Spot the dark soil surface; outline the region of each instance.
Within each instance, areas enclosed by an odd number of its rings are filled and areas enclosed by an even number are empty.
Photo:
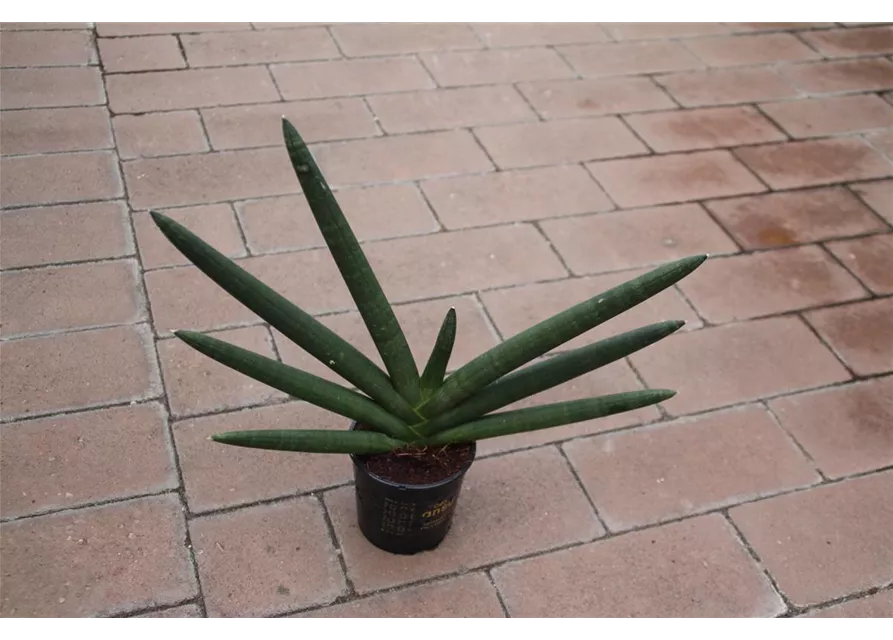
[[[379,477],[395,483],[414,485],[432,484],[446,479],[458,472],[473,458],[473,445],[469,443],[429,447],[408,447],[386,453],[357,456],[358,460],[364,464],[369,472]]]

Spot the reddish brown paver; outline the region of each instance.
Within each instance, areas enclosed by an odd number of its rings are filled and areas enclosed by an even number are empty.
[[[620,78],[599,78],[591,79],[543,81],[521,83],[517,86],[542,117],[549,119],[571,117],[582,117],[656,110],[675,108],[675,103],[650,78],[638,77],[622,77]]]
[[[149,71],[181,69],[186,67],[186,63],[181,52],[177,38],[171,35],[150,35],[142,37],[116,38],[112,39],[103,38],[98,41],[99,50],[104,71],[108,73],[121,72]]]
[[[2,230],[0,237],[0,266],[4,269],[15,267],[37,266],[42,264],[105,259],[121,257],[133,253],[124,204],[119,201],[28,208],[16,211],[5,211],[0,214],[0,223]]]
[[[162,408],[157,402],[119,407],[7,424],[3,428],[2,471],[2,518],[8,518],[109,500],[175,489],[178,485],[171,446],[167,437]]]
[[[866,292],[856,279],[818,246],[805,246],[711,260],[700,270],[680,283],[679,287],[705,320],[717,324],[792,311],[862,298],[866,296]]]
[[[130,159],[204,152],[208,149],[200,118],[196,111],[176,111],[171,112],[137,115],[120,115],[113,120],[120,159]]]
[[[800,443],[827,476],[836,477],[877,469],[893,464],[893,432],[889,427],[893,422],[893,377],[883,377],[812,392],[783,397],[770,401],[769,405],[781,423]]]
[[[746,66],[784,62],[793,62],[819,58],[818,54],[800,41],[794,35],[785,33],[769,34],[691,38],[683,41],[684,45],[710,67]]]
[[[517,617],[731,617],[773,616],[785,611],[782,600],[737,539],[731,527],[717,514],[619,537],[506,565],[494,571],[494,578],[511,615]]]
[[[731,518],[740,529],[780,588],[795,605],[804,606],[818,603],[870,588],[889,584],[893,577],[893,506],[888,498],[893,488],[893,472],[888,471],[742,506],[730,511]]]
[[[186,528],[177,496],[169,495],[141,499],[28,519],[0,525],[3,535],[2,558],[3,593],[0,604],[3,617],[42,617],[107,616],[150,607],[177,603],[197,595],[197,586],[185,543]]]
[[[782,140],[786,137],[773,125],[751,107],[726,107],[675,111],[628,116],[627,121],[653,150],[660,152],[667,152],[719,147],[729,147]]]
[[[890,616],[889,500],[893,292],[893,64],[890,26],[867,23],[2,23],[0,228],[3,578],[2,616],[503,616]],[[219,430],[348,426],[349,420],[303,404],[212,361],[169,335],[170,329],[201,329],[337,382],[340,378],[223,292],[164,240],[145,210],[160,208],[378,361],[378,355],[306,205],[280,139],[284,114],[308,141],[394,306],[417,360],[425,362],[446,309],[456,307],[459,324],[451,371],[505,338],[668,260],[703,251],[715,256],[693,275],[630,311],[555,349],[559,352],[661,320],[685,320],[679,332],[626,359],[514,404],[511,409],[651,387],[675,388],[679,395],[657,406],[557,428],[482,441],[460,498],[453,530],[440,549],[412,557],[393,557],[372,547],[357,530],[350,458],[232,448],[206,439]]]
[[[657,344],[632,356],[631,361],[650,387],[675,389],[680,393],[663,404],[674,415],[693,412],[848,380],[850,376],[833,355],[798,318],[786,317],[750,321],[674,335]],[[726,356],[718,360],[712,356],[719,350]]]
[[[893,127],[893,106],[875,95],[855,95],[849,96],[814,98],[805,100],[769,103],[761,105],[761,109],[783,127],[791,135],[798,138],[817,137]]]
[[[248,617],[282,613],[295,609],[330,603],[345,591],[344,577],[327,531],[322,506],[316,498],[306,497],[192,520],[189,526],[208,615],[212,617]]]
[[[422,189],[440,219],[447,228],[456,228],[487,225],[601,211],[613,208],[613,204],[585,170],[575,165],[507,171],[485,175],[428,180],[422,183]]]
[[[109,115],[104,107],[73,107],[71,108],[35,109],[8,111],[0,112],[0,138],[2,138],[2,153],[6,155],[72,151],[83,151],[105,149],[113,147]]]
[[[889,338],[893,329],[893,298],[878,299],[813,311],[805,315],[808,321],[828,343],[831,347],[857,374],[866,375],[882,373],[893,370],[893,342]]]
[[[571,442],[563,447],[608,527],[616,531],[692,514],[815,483],[820,479],[807,460],[762,407],[750,407],[708,414],[694,418]]]
[[[849,269],[872,291],[877,294],[886,294],[893,293],[893,234],[885,234],[856,239],[829,243],[828,247],[835,256]]]
[[[829,240],[882,230],[886,227],[860,200],[842,187],[832,187],[801,190],[739,198],[708,201],[706,206],[737,241],[746,249],[770,249],[796,244]]]
[[[714,255],[738,252],[737,246],[700,206],[693,204],[684,204],[619,212],[611,212],[542,222],[542,228],[573,273],[580,274],[597,273],[658,264],[690,255],[704,253]],[[602,238],[605,244],[604,250],[596,253],[591,250],[592,237]]]
[[[2,334],[7,337],[23,334],[32,334],[84,327],[134,323],[145,319],[145,307],[139,294],[137,264],[131,260],[58,266],[17,271],[3,275],[3,293],[0,308],[4,322]]]

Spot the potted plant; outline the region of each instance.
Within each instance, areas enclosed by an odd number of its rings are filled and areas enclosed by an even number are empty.
[[[349,454],[353,460],[359,525],[365,536],[375,545],[393,553],[412,553],[436,547],[448,532],[463,477],[475,457],[475,441],[563,425],[649,406],[674,396],[674,390],[648,389],[508,411],[497,410],[634,353],[681,328],[683,321],[666,321],[640,328],[520,368],[568,341],[668,288],[698,267],[707,256],[695,256],[669,263],[565,310],[505,341],[445,377],[456,333],[455,309],[448,310],[424,370],[419,372],[399,323],[355,236],[303,139],[286,119],[282,121],[287,152],[319,228],[381,356],[384,370],[340,337],[170,218],[152,211],[154,222],[179,251],[224,290],[352,385],[354,390],[204,334],[180,330],[173,333],[181,340],[212,359],[283,392],[348,418],[351,426],[339,432],[316,430],[249,430],[215,434],[212,440],[231,445],[276,450]]]

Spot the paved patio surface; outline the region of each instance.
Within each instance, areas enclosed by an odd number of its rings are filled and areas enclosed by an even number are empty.
[[[255,24],[4,24],[2,28],[2,358],[2,616],[442,616],[892,616],[893,600],[893,27],[846,24],[698,24],[377,25]],[[210,443],[207,435],[236,428],[345,427],[347,421],[288,398],[208,360],[170,336],[178,327],[205,331],[314,372],[328,372],[223,293],[164,242],[147,217],[149,207],[168,212],[369,353],[371,344],[308,213],[279,137],[282,113],[306,136],[359,235],[420,359],[426,357],[446,308],[456,306],[460,326],[453,368],[528,325],[662,262],[705,251],[714,257],[681,284],[585,336],[588,340],[664,319],[684,319],[684,330],[647,350],[544,395],[546,401],[654,386],[679,390],[665,405],[570,427],[481,443],[461,497],[453,530],[440,550],[413,557],[393,557],[368,545],[356,529],[349,458],[243,450]]]

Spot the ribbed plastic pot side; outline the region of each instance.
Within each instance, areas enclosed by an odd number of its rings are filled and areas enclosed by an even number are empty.
[[[444,539],[451,527],[454,512],[464,477],[476,457],[476,445],[472,442],[470,455],[458,470],[441,480],[425,484],[414,484],[397,482],[380,476],[370,470],[366,463],[369,456],[350,455],[354,467],[355,489],[358,523],[363,535],[375,546],[391,553],[408,555],[436,548]],[[362,428],[354,421],[350,429]]]

